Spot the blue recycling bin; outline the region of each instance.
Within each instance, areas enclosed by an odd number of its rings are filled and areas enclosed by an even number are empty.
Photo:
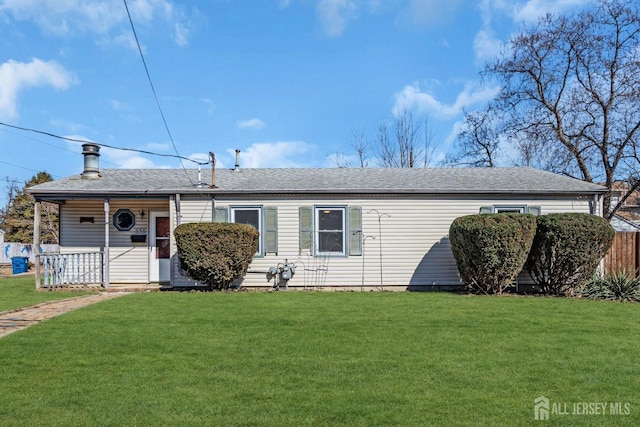
[[[14,275],[17,274],[24,273],[28,271],[28,257],[13,257],[11,258],[12,262],[12,271]]]

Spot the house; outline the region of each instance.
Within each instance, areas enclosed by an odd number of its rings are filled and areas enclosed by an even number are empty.
[[[43,255],[45,277],[55,277],[53,284],[98,282],[104,286],[164,286],[177,287],[198,286],[180,268],[173,231],[180,223],[210,221],[242,222],[254,225],[261,233],[260,247],[241,285],[271,288],[279,278],[269,272],[285,263],[295,266],[295,274],[286,284],[290,288],[397,289],[423,289],[461,284],[448,239],[449,224],[457,217],[482,212],[528,212],[536,214],[559,212],[578,212],[600,214],[605,187],[526,167],[512,168],[357,169],[353,168],[299,169],[212,169],[204,171],[180,169],[99,169],[99,146],[84,144],[84,173],[28,188],[38,203],[45,201],[60,204],[60,255]]]
[[[616,214],[618,216],[640,225],[640,191],[634,190],[620,207]],[[615,181],[612,186],[612,197],[611,202],[612,206],[617,205],[621,198],[629,191],[630,187],[628,182],[620,181]]]
[[[637,223],[628,219],[623,216],[615,214],[611,219],[610,223],[616,232],[640,232],[640,224]]]

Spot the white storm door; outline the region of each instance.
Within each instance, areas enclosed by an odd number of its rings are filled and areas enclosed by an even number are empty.
[[[149,282],[170,282],[170,229],[171,231],[169,212],[151,212],[149,225],[150,229],[149,242]]]

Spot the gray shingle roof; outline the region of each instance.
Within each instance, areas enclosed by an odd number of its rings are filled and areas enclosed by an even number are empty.
[[[201,171],[203,185],[198,187],[198,170],[166,169],[112,169],[102,170],[100,179],[83,179],[78,175],[34,186],[28,191],[38,197],[57,196],[141,195],[192,194],[236,194],[309,193],[382,194],[387,193],[414,194],[511,194],[516,193],[539,194],[592,194],[607,191],[602,186],[527,167],[513,168],[430,168],[426,169],[352,168],[334,168],[242,169],[238,171],[220,169],[216,171],[216,187],[211,189],[211,170]]]

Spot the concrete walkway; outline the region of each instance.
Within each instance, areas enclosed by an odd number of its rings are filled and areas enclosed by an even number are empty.
[[[0,312],[0,338],[9,334],[25,328],[31,325],[86,306],[129,294],[126,292],[105,292],[103,293],[71,298],[62,300],[47,302],[32,306],[14,310]]]

